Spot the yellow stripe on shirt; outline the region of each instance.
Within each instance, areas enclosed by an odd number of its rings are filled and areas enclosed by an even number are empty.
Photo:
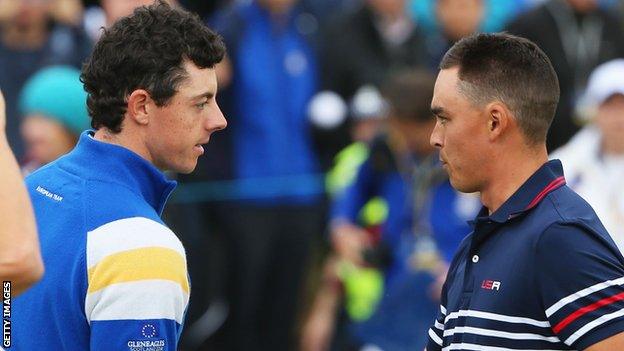
[[[189,291],[189,283],[187,277],[186,263],[184,257],[174,250],[168,248],[158,247],[148,247],[124,251],[109,255],[104,258],[94,266],[88,270],[88,277],[89,285],[87,293],[92,293],[102,289],[112,284],[151,279],[156,279],[169,280],[178,283],[187,294]]]

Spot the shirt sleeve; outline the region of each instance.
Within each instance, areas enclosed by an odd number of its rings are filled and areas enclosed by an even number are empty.
[[[622,257],[610,238],[601,235],[581,225],[569,224],[552,224],[541,236],[536,246],[536,278],[546,315],[554,332],[563,343],[575,349],[582,350],[600,341],[624,331],[624,266]]]
[[[87,265],[88,286],[85,302],[85,314],[91,330],[90,343],[90,350],[176,350],[189,297],[189,285],[185,254],[181,243],[171,231],[160,223],[144,218],[129,218],[107,224],[87,234]]]

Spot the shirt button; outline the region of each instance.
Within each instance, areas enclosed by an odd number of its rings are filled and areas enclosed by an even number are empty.
[[[473,263],[477,263],[479,260],[479,256],[477,255],[473,255],[472,260]]]

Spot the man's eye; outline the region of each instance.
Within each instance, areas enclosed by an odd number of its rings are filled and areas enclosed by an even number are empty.
[[[208,103],[209,102],[203,102],[196,105],[199,109],[204,109],[205,107]]]

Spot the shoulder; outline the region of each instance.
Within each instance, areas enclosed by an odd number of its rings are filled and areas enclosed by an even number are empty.
[[[543,210],[549,210],[554,213],[551,216],[553,221],[561,225],[571,225],[587,227],[599,231],[605,231],[597,215],[589,203],[569,187],[565,185],[549,194],[544,200],[543,205]]]
[[[178,256],[184,259],[185,251],[181,242],[171,230],[163,224],[148,218],[142,217],[132,217],[117,220],[107,223],[87,232],[87,266],[92,267],[105,258],[112,255],[125,253],[129,256],[134,249],[138,253],[146,253],[161,254],[169,252],[169,256],[174,257]]]
[[[89,180],[85,190],[86,212],[85,211],[86,218],[87,230],[89,231],[112,222],[137,217],[149,219],[154,222],[163,223],[159,215],[154,208],[149,205],[141,194],[137,190],[122,184],[100,180]]]
[[[607,247],[611,250],[617,250],[610,236],[593,209],[585,200],[566,185],[564,185],[548,194],[538,205],[524,213],[516,220],[509,225],[525,238],[532,249],[535,255],[552,254],[565,250],[569,247],[583,243],[591,242],[602,247],[601,251]]]
[[[622,262],[622,256],[607,231],[590,205],[576,193],[566,186],[548,196],[542,210],[549,211],[548,206],[552,214],[544,226],[535,243],[536,255],[553,255],[564,261],[566,256],[581,254],[588,257],[609,257],[613,260]]]

